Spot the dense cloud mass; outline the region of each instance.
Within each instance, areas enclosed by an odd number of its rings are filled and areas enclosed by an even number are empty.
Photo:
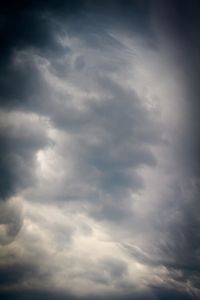
[[[198,1],[115,0],[107,1],[53,1],[7,1],[1,5],[0,22],[1,41],[0,76],[0,299],[35,300],[39,299],[60,300],[99,299],[136,300],[200,299],[200,161],[198,156],[200,152],[199,93],[200,63],[199,50],[200,7]]]

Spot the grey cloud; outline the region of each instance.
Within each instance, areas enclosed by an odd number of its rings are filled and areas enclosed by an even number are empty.
[[[135,51],[131,50],[118,38],[116,33],[120,27],[122,36],[126,32],[131,39],[140,36],[143,40],[143,47],[148,47],[155,55],[159,53],[159,36],[155,35],[152,19],[155,17],[150,9],[152,1],[111,1],[107,4],[94,1],[48,1],[27,4],[14,1],[12,12],[5,3],[1,17],[1,31],[3,35],[0,82],[2,111],[3,119],[0,130],[0,146],[1,199],[5,200],[18,194],[35,204],[42,202],[57,208],[65,202],[106,228],[115,243],[119,242],[119,237],[132,239],[139,248],[129,247],[121,241],[122,248],[129,258],[150,269],[154,279],[154,270],[165,267],[168,273],[163,279],[163,286],[169,284],[171,288],[146,285],[149,289],[148,295],[137,294],[137,282],[133,288],[125,278],[122,283],[121,278],[128,276],[127,264],[113,258],[102,259],[93,267],[79,273],[80,278],[86,277],[91,283],[109,287],[114,283],[128,292],[121,296],[112,295],[117,299],[191,299],[199,297],[199,241],[199,147],[198,95],[199,61],[197,53],[199,49],[198,26],[199,7],[196,1],[191,5],[176,1],[164,7],[174,8],[175,16],[171,24],[167,21],[164,26],[173,50],[181,55],[174,65],[184,77],[186,100],[188,112],[185,116],[184,128],[174,134],[176,141],[164,146],[161,116],[146,108],[141,97],[133,87],[129,89],[122,80],[115,76],[124,72]],[[54,241],[57,254],[73,246],[76,229],[68,224],[50,224],[50,219],[41,220],[36,212],[30,217],[26,211],[27,222],[35,223],[40,238],[29,232],[27,223],[24,230],[28,232],[25,240],[16,238],[22,228],[23,218],[19,208],[9,206],[9,202],[1,201],[0,226],[0,243],[4,248],[16,241],[20,243],[32,253],[29,257],[33,264],[28,265],[18,262],[7,268],[3,265],[0,269],[2,287],[19,285],[16,291],[1,291],[2,299],[41,299],[77,299],[72,295],[40,290],[24,290],[20,285],[26,278],[35,279],[40,272],[35,269],[36,257],[40,260],[45,257],[46,249],[41,237]],[[162,187],[154,186],[155,193],[145,193],[146,200],[138,204],[131,193],[138,193],[139,197],[148,185],[139,172],[143,167],[160,170],[160,176],[167,176]],[[50,158],[60,161],[57,166],[53,166],[55,178],[50,181],[40,174],[36,174],[36,153],[46,149],[51,149],[53,154]],[[165,163],[165,159],[156,156],[152,148],[160,147],[169,147],[176,164],[169,169],[159,165],[160,160]],[[41,285],[54,275],[59,268],[46,266],[46,272],[41,279]],[[57,139],[61,135],[62,142],[51,144],[47,134],[47,130],[57,130]],[[145,216],[137,216],[132,206],[134,204],[144,206]],[[81,234],[89,238],[95,233],[89,225],[82,228]],[[46,128],[40,117],[47,117],[49,124]],[[159,193],[160,189],[165,189],[166,184],[170,193]],[[176,179],[174,185],[170,185],[169,175]],[[191,295],[183,288],[187,283],[190,287]],[[75,101],[83,98],[83,108]],[[163,13],[158,11],[161,21],[158,25],[162,25]],[[58,88],[59,83],[67,89]],[[133,295],[127,293],[135,288]],[[99,272],[105,269],[105,276]],[[37,117],[31,122],[32,115]],[[59,175],[60,168],[64,173]],[[176,132],[176,128],[170,129]]]
[[[34,66],[34,62],[29,60],[22,64],[15,62],[13,57],[12,61],[7,65],[5,70],[2,72],[0,81],[1,91],[1,105],[7,107],[12,107],[12,106],[16,107],[24,108],[25,103],[30,99],[30,90],[33,95],[37,89],[37,94],[41,87],[42,79],[40,74]],[[12,86],[11,84],[12,81]]]
[[[0,202],[0,245],[5,245],[10,243],[13,241],[20,230],[22,226],[23,222],[23,216],[21,207],[18,205],[10,203]]]
[[[117,41],[108,34],[106,29],[113,26],[116,21],[115,14],[113,14],[114,18],[110,18],[109,4],[100,6],[101,13],[95,10],[99,5],[90,1],[55,1],[47,1],[35,3],[22,3],[15,1],[13,10],[10,10],[9,4],[5,3],[2,5],[1,22],[2,47],[1,66],[2,72],[0,77],[1,97],[1,105],[13,107],[18,106],[28,109],[27,101],[28,91],[40,87],[40,75],[30,67],[25,70],[17,69],[13,64],[13,58],[16,52],[26,49],[33,49],[42,56],[51,58],[54,67],[57,74],[63,74],[62,70],[63,66],[57,62],[55,58],[62,57],[71,49],[62,46],[57,37],[66,35],[82,37],[86,44],[95,49],[102,47],[104,43],[116,46]],[[136,17],[138,12],[140,16],[138,20],[145,28],[144,33],[149,27],[143,17],[143,12],[148,12],[148,6],[145,2],[141,5],[137,0],[135,3],[129,3],[125,8],[119,1],[115,2],[111,1],[111,7],[115,8],[115,12],[120,16],[122,7],[124,9],[124,13],[128,18],[124,18],[125,25],[127,19],[136,20],[129,15],[129,6],[133,7]],[[104,15],[107,21],[103,27],[99,24]],[[12,81],[12,87],[8,84]]]
[[[100,172],[100,186],[107,191],[117,188],[130,187],[141,185],[135,174],[135,181],[131,179],[131,171],[137,168],[139,165],[144,164],[155,165],[155,159],[151,153],[147,148],[148,143],[151,135],[152,141],[156,135],[151,126],[151,132],[149,132],[149,124],[154,125],[150,122],[146,121],[146,125],[144,122],[146,116],[148,119],[148,114],[139,107],[138,108],[133,94],[133,98],[129,97],[124,93],[123,98],[113,89],[114,95],[112,100],[103,100],[101,105],[91,112],[92,119],[90,126],[86,127],[86,136],[88,136],[88,141],[80,138],[80,156],[82,159],[82,163],[86,163]],[[97,144],[91,145],[89,139],[93,139],[94,134],[97,139]],[[144,135],[139,135],[138,131],[141,131]],[[147,137],[147,141],[145,140],[145,134]],[[95,127],[97,132],[95,135]],[[82,170],[84,173],[84,169],[82,166]]]
[[[91,282],[95,282],[96,284],[100,284],[109,286],[111,284],[115,284],[114,282],[123,278],[123,276],[126,276],[127,270],[127,268],[126,263],[122,262],[123,261],[113,259],[108,257],[109,258],[102,259],[99,264],[98,268],[100,268],[101,272],[97,271],[84,272],[83,277],[88,278]]]
[[[74,162],[74,167],[71,171],[75,173],[74,178],[72,174],[72,181],[63,181],[63,187],[60,195],[60,186],[58,192],[48,196],[48,198],[67,199],[78,199],[77,188],[82,189],[79,183],[87,188],[91,184],[98,192],[84,195],[84,199],[90,199],[99,198],[98,193],[102,191],[105,193],[118,194],[126,192],[130,189],[137,189],[142,186],[142,182],[136,172],[139,167],[143,165],[156,166],[156,160],[149,147],[150,146],[161,142],[161,131],[155,117],[154,113],[148,110],[134,91],[124,87],[110,78],[104,66],[100,66],[100,72],[101,76],[92,71],[91,76],[89,73],[89,78],[85,81],[83,76],[76,72],[71,75],[80,80],[79,84],[84,92],[87,87],[87,83],[91,80],[95,81],[97,95],[102,101],[97,101],[91,97],[85,96],[85,110],[80,110],[73,101],[74,95],[71,95],[70,90],[63,94],[52,87],[47,81],[43,88],[47,94],[41,104],[37,103],[40,95],[35,94],[34,97],[38,106],[36,110],[50,118],[52,125],[66,133],[70,136],[70,143],[66,144],[67,151],[58,149],[60,156],[68,158]],[[117,66],[119,72],[123,68],[120,61]],[[66,78],[66,82],[71,80],[70,76]],[[77,83],[72,81],[73,87]],[[108,59],[109,61],[110,52],[108,52]],[[96,142],[92,142],[95,138]],[[44,194],[42,197],[46,198]]]
[[[22,282],[27,280],[36,273],[35,267],[32,265],[21,263],[23,264],[17,263],[13,263],[15,264],[5,265],[1,266],[0,269],[1,274],[0,283],[0,291],[2,286],[11,286],[17,284],[21,284]]]
[[[2,121],[0,131],[0,135],[1,143],[0,152],[1,156],[0,161],[1,183],[0,182],[1,199],[5,199],[11,196],[17,192],[21,188],[25,188],[30,184],[34,184],[34,171],[35,157],[36,151],[44,147],[49,144],[49,140],[47,136],[44,128],[37,124],[37,121],[32,121],[27,117],[25,117],[23,122],[23,115],[18,114],[14,115],[7,113],[1,113]]]
[[[105,269],[110,275],[111,278],[120,278],[127,274],[127,266],[125,262],[111,258],[107,257],[101,262]]]
[[[96,296],[95,298],[99,300],[105,299],[108,300],[112,299],[117,300],[123,300],[121,299],[128,300],[132,299],[135,300],[167,300],[171,299],[182,300],[193,300],[195,296],[188,294],[168,289],[162,288],[158,289],[155,287],[153,287],[154,291],[154,294],[150,293],[138,293],[133,295],[128,293],[122,296],[120,295],[114,295],[110,297],[108,296]],[[16,295],[19,300],[24,300],[28,298],[28,299],[33,300],[45,299],[50,300],[81,300],[79,299],[90,300],[94,298],[90,297],[74,297],[73,295],[61,293],[62,292],[52,292],[40,290],[37,291],[33,290],[27,290],[25,289],[21,291],[12,291],[2,292],[0,293],[1,297],[1,299],[6,300],[11,300]]]
[[[182,101],[186,108],[183,118],[182,127],[179,134],[176,135],[176,142],[174,154],[179,165],[181,174],[175,188],[178,192],[173,201],[177,201],[181,215],[181,221],[177,222],[177,225],[171,224],[168,229],[169,239],[168,244],[164,248],[164,252],[175,261],[176,268],[180,270],[185,281],[189,281],[191,285],[195,285],[199,280],[199,271],[200,263],[199,256],[200,246],[199,226],[200,228],[199,215],[199,197],[200,193],[199,186],[200,173],[199,156],[200,148],[199,131],[200,127],[198,114],[199,108],[199,83],[198,83],[200,71],[199,58],[200,46],[199,31],[200,9],[198,1],[194,1],[190,6],[188,1],[169,1],[166,3],[162,1],[163,7],[157,3],[158,7],[157,16],[159,19],[159,25],[166,37],[171,52],[170,52],[182,77],[184,95]]]

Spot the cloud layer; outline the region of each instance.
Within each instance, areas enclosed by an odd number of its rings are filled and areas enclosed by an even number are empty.
[[[183,5],[177,1],[160,4],[156,1],[111,1],[101,3],[97,1],[46,1],[34,3],[14,2],[11,11],[9,2],[2,7],[1,30],[3,38],[0,79],[1,101],[0,118],[0,172],[0,294],[2,299],[90,299],[94,298],[105,299],[199,299],[200,246],[199,223],[199,161],[198,156],[199,144],[198,97],[199,93],[197,81],[199,72],[198,57],[194,49],[199,47],[197,33],[199,10],[197,3]],[[182,33],[181,21],[186,29],[186,35]],[[167,22],[170,15],[172,23]],[[189,25],[192,18],[194,25]]]

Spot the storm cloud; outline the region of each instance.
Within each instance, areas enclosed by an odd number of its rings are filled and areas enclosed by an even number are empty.
[[[200,11],[198,1],[118,1],[52,1],[8,1],[1,5],[0,24],[1,39],[0,78],[0,293],[1,299],[71,299],[150,299],[154,300],[177,299],[200,299],[200,233],[199,200],[200,184],[199,151],[200,147],[199,132],[199,56],[200,44],[198,35]]]

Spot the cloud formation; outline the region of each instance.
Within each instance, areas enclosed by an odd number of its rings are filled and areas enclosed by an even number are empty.
[[[0,82],[0,144],[0,258],[0,294],[2,299],[90,299],[94,297],[98,299],[199,299],[200,246],[199,225],[199,123],[197,114],[199,89],[197,82],[199,71],[198,58],[195,47],[199,50],[198,29],[199,4],[183,4],[177,1],[160,4],[156,1],[73,1],[51,1],[33,2],[15,1],[10,10],[10,1],[2,7],[1,21],[2,47]],[[167,22],[170,15],[172,22]]]

